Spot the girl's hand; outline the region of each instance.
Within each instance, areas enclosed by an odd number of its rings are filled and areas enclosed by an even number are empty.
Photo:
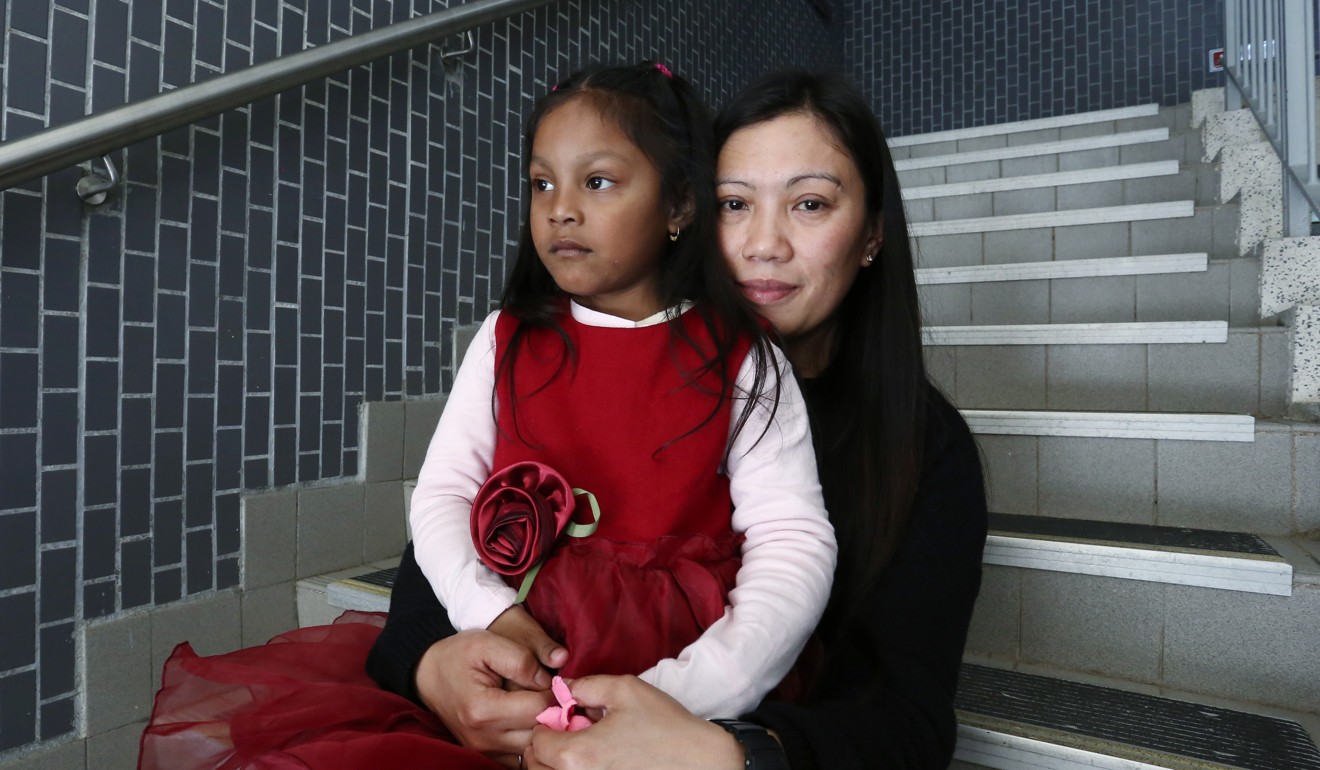
[[[487,755],[509,768],[518,768],[518,758],[530,743],[532,727],[536,725],[536,716],[554,702],[549,690],[550,676],[539,664],[534,654],[525,646],[488,631],[465,631],[437,642],[428,649],[419,662],[414,678],[418,694],[424,705],[436,714],[461,744]],[[511,685],[520,691],[505,691],[506,682]]]
[[[522,606],[514,605],[500,615],[488,626],[488,630],[530,650],[543,667],[556,670],[567,662],[568,651],[548,636],[538,622]],[[539,689],[548,689],[549,683],[548,677],[545,686]]]
[[[604,710],[604,715],[595,725],[578,732],[558,732],[539,726],[532,732],[532,744],[524,758],[528,770],[739,770],[744,766],[744,751],[731,734],[719,726],[697,717],[668,695],[632,676],[590,676],[570,682],[571,692],[583,707]]]

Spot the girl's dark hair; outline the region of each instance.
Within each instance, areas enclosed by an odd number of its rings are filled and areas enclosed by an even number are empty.
[[[752,393],[762,394],[772,414],[778,403],[779,381],[765,333],[718,258],[715,225],[717,214],[714,196],[714,145],[709,112],[690,84],[658,63],[647,61],[632,65],[590,65],[561,81],[536,103],[524,127],[524,159],[530,159],[537,128],[549,113],[573,99],[587,98],[603,117],[614,122],[660,173],[661,198],[669,211],[690,210],[691,217],[676,241],[667,241],[660,265],[660,289],[663,306],[669,309],[690,300],[715,347],[695,341],[688,333],[679,315],[668,320],[672,344],[690,346],[702,364],[685,374],[692,383],[710,373],[717,376],[721,391],[706,419],[674,439],[683,437],[703,427],[733,394],[735,372],[726,365],[740,339],[750,338],[755,374]],[[499,360],[496,377],[506,377],[514,385],[518,352],[533,328],[548,328],[558,333],[565,345],[558,371],[571,364],[575,353],[561,325],[564,295],[536,252],[531,233],[530,209],[527,205],[516,255],[500,308],[520,320]],[[737,416],[733,436],[743,428],[760,399],[748,398]],[[509,405],[517,429],[517,403]]]
[[[715,130],[718,148],[737,130],[789,115],[802,114],[816,118],[854,162],[864,183],[868,222],[882,221],[882,244],[874,262],[860,272],[835,315],[837,348],[825,372],[806,387],[823,492],[840,548],[835,584],[824,630],[837,630],[852,614],[866,610],[858,603],[880,579],[903,534],[912,510],[922,464],[930,390],[923,363],[919,308],[909,236],[896,170],[881,129],[860,92],[834,76],[788,70],[761,78],[735,96],[717,116]]]

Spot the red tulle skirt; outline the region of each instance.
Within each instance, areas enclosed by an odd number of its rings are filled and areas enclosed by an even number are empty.
[[[457,745],[436,716],[405,698],[383,690],[365,674],[365,660],[384,623],[383,615],[349,612],[330,625],[300,629],[278,636],[264,645],[208,657],[198,656],[187,643],[179,645],[166,663],[150,722],[141,739],[140,770],[347,770],[374,768],[445,770],[499,770],[500,766],[482,755]]]
[[[559,672],[569,678],[599,674],[640,674],[660,660],[675,657],[723,615],[741,563],[739,547],[744,537],[731,532],[717,539],[701,536],[663,537],[652,543],[625,543],[594,537],[567,540],[558,545],[535,579],[524,605],[551,637],[561,642],[569,652],[569,659]]]

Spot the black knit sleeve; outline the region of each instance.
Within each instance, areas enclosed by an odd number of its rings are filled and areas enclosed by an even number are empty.
[[[418,565],[410,541],[401,559],[397,579],[391,595],[390,611],[384,628],[369,654],[366,664],[367,673],[383,688],[417,701],[414,673],[422,657],[433,644],[456,633],[445,610]]]
[[[842,640],[827,651],[827,674],[814,699],[802,705],[768,702],[746,717],[777,731],[794,770],[842,770],[870,768],[947,768],[953,753],[956,731],[953,701],[972,608],[980,586],[982,554],[988,525],[979,453],[964,419],[937,395],[929,419],[925,466],[909,528],[883,580],[870,597],[870,613],[845,629]]]

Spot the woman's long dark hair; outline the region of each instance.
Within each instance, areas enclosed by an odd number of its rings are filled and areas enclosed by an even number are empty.
[[[923,459],[929,389],[922,355],[920,315],[908,229],[895,166],[881,130],[863,97],[853,88],[835,77],[791,70],[766,76],[741,91],[718,115],[715,126],[717,148],[738,130],[786,115],[805,114],[821,122],[855,164],[865,185],[868,222],[882,221],[882,244],[873,264],[861,270],[835,315],[837,348],[827,368],[816,381],[805,383],[822,487],[840,548],[835,586],[822,630],[835,631],[854,613],[865,610],[858,603],[879,580],[903,535],[912,510]]]
[[[677,436],[675,440],[698,430],[717,414],[725,399],[733,396],[736,371],[727,366],[740,339],[750,339],[755,375],[751,390],[759,398],[747,398],[736,419],[733,435],[741,431],[755,408],[777,409],[779,382],[765,333],[718,258],[715,224],[717,215],[714,197],[714,145],[709,111],[688,82],[654,61],[631,65],[593,65],[572,74],[539,100],[525,124],[524,159],[530,159],[537,128],[551,111],[574,99],[588,99],[605,119],[613,120],[660,172],[662,200],[669,211],[691,210],[691,217],[676,241],[666,241],[660,267],[661,304],[668,309],[691,300],[714,348],[691,338],[678,315],[669,318],[671,343],[691,347],[701,364],[685,376],[694,383],[711,373],[717,377],[721,389],[706,419]],[[527,205],[516,256],[500,307],[520,320],[499,360],[496,377],[507,377],[512,393],[528,392],[514,387],[518,352],[532,330],[539,328],[556,331],[565,344],[559,370],[570,365],[575,352],[561,326],[564,295],[536,252],[531,233],[530,209]],[[517,430],[517,403],[508,405]]]

